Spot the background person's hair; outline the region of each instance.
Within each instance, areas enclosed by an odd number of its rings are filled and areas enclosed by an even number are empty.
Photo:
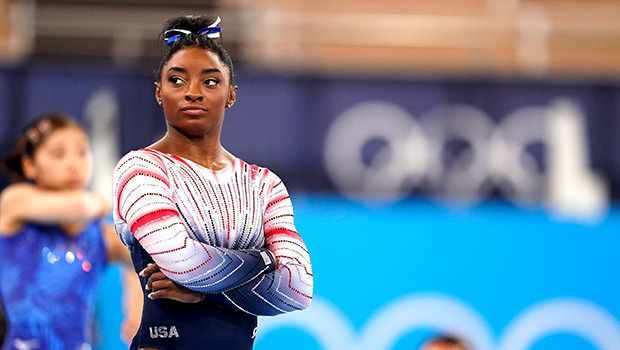
[[[22,157],[33,157],[39,146],[56,130],[70,126],[75,126],[82,129],[84,128],[68,115],[57,113],[50,113],[39,116],[26,125],[19,134],[11,150],[6,154],[2,160],[2,170],[8,177],[10,182],[16,182],[25,180],[25,176],[22,168]]]
[[[425,348],[431,345],[443,345],[458,346],[465,350],[472,350],[469,344],[464,340],[456,336],[447,334],[442,334],[440,335],[433,336],[429,338],[423,343],[422,348]]]
[[[232,60],[227,52],[221,44],[221,39],[213,39],[206,36],[208,35],[195,35],[198,31],[207,27],[215,22],[217,18],[195,15],[189,15],[172,18],[166,21],[163,25],[159,38],[160,44],[165,46],[163,57],[158,67],[155,72],[155,79],[160,82],[163,68],[175,53],[184,48],[194,46],[203,48],[216,54],[222,62],[228,67],[229,73],[229,79],[232,86],[234,83],[234,70]],[[178,29],[190,31],[192,34],[185,35],[178,39],[169,47],[164,38],[165,32],[172,29]]]

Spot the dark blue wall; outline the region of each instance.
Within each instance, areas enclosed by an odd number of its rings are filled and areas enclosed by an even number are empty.
[[[603,172],[610,184],[610,190],[616,200],[620,195],[620,139],[616,136],[620,131],[620,85],[598,83],[566,83],[436,80],[405,80],[369,78],[340,78],[266,74],[240,70],[236,76],[239,87],[237,104],[227,112],[222,139],[225,147],[246,161],[268,167],[282,177],[292,190],[334,190],[333,179],[326,173],[324,155],[326,135],[333,122],[350,108],[372,100],[390,104],[405,110],[414,120],[440,106],[453,105],[467,105],[482,111],[494,122],[499,122],[515,110],[528,106],[548,106],[558,99],[568,99],[580,107],[586,117],[589,146],[589,159],[592,167]],[[52,111],[69,113],[84,121],[84,110],[90,96],[99,89],[106,88],[114,92],[119,104],[121,137],[120,148],[122,152],[148,145],[164,132],[164,122],[160,107],[155,103],[153,79],[149,66],[142,69],[123,69],[106,66],[33,64],[18,68],[0,68],[0,151],[6,151],[14,139],[17,130],[28,120],[41,113]],[[434,190],[420,186],[407,191],[411,194],[432,194]]]

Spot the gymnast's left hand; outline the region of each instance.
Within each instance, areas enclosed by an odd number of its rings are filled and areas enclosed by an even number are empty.
[[[171,280],[160,271],[159,267],[155,264],[150,264],[139,273],[142,277],[149,276],[146,287],[147,291],[151,292],[146,296],[151,299],[169,299],[187,303],[196,303],[205,299],[206,294],[191,290]]]

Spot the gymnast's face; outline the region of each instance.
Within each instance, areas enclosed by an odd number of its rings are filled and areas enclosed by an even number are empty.
[[[55,130],[43,140],[34,153],[33,157],[23,157],[22,166],[26,177],[32,180],[39,186],[46,189],[59,190],[81,189],[85,187],[90,179],[92,164],[92,157],[87,135],[82,129],[76,126],[67,126]]]
[[[236,96],[234,87],[230,84],[228,68],[221,61],[217,55],[203,48],[193,46],[182,49],[174,54],[167,64],[163,67],[160,82],[156,82],[156,98],[162,103],[169,131],[178,132],[190,138],[199,138],[215,134],[219,135],[224,117],[225,106],[234,102]]]

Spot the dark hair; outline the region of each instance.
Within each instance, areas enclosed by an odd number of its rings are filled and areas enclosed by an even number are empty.
[[[11,182],[23,181],[25,178],[23,171],[21,162],[23,157],[33,157],[39,146],[56,130],[71,126],[76,126],[83,130],[83,127],[72,118],[70,116],[58,113],[50,113],[39,116],[26,125],[19,134],[12,149],[6,154],[2,160],[2,171],[8,175]]]
[[[215,53],[224,64],[228,67],[229,73],[229,79],[232,86],[234,83],[234,70],[232,60],[227,52],[223,47],[220,40],[215,40],[204,35],[195,35],[198,31],[207,27],[215,22],[215,19],[209,17],[196,15],[189,15],[172,18],[166,21],[163,26],[159,38],[160,42],[166,46],[163,57],[158,67],[155,72],[156,81],[160,81],[163,68],[175,53],[187,47],[196,46]],[[193,34],[188,34],[177,40],[171,46],[167,46],[164,37],[166,30],[177,29],[190,31]]]
[[[424,342],[425,345],[432,345],[443,344],[448,345],[459,346],[465,349],[470,349],[469,344],[464,340],[456,336],[448,334],[442,334],[431,337]]]

